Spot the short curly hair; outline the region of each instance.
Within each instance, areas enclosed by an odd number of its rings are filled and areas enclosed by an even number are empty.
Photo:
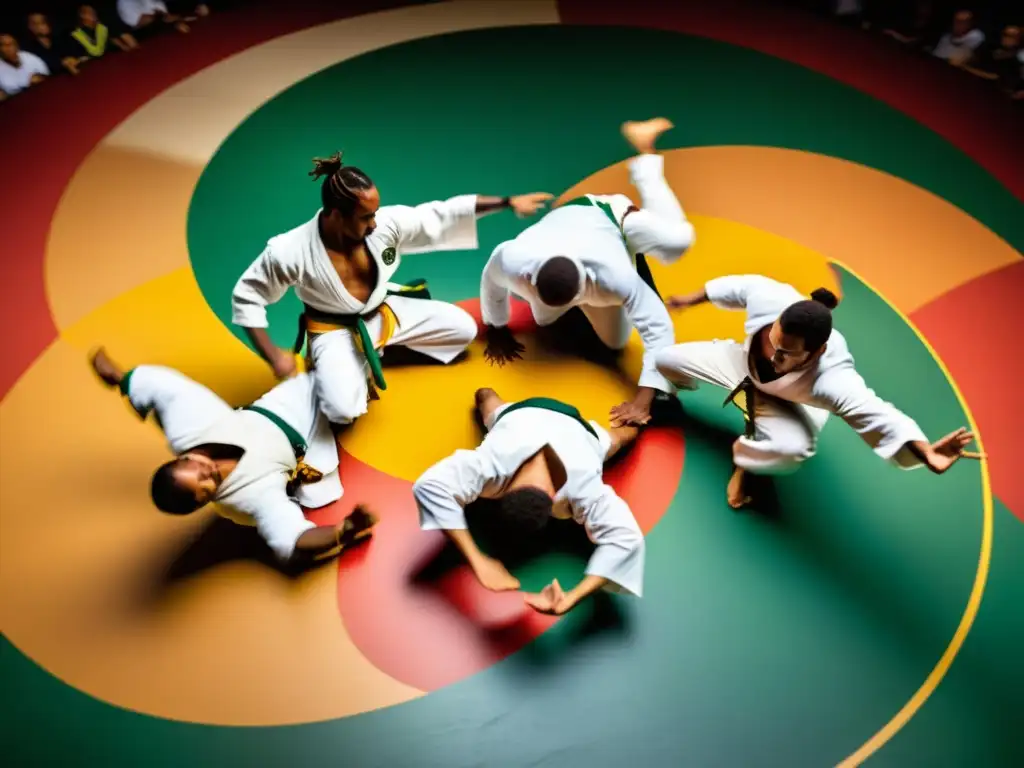
[[[524,487],[509,492],[502,497],[499,504],[500,513],[506,522],[515,528],[519,532],[531,534],[540,532],[546,525],[550,518],[553,506],[553,500],[548,494],[538,488],[530,487]]]

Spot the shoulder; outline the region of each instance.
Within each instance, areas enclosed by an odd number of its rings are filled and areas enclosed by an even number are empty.
[[[271,237],[266,244],[266,248],[277,256],[281,256],[305,250],[316,231],[318,224],[319,210],[316,215],[311,219],[289,230]]]
[[[22,64],[27,64],[36,68],[45,68],[45,64],[41,58],[36,54],[26,50],[22,50],[20,53]]]

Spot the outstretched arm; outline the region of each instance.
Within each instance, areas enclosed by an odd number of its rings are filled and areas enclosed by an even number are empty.
[[[495,249],[483,271],[481,281],[481,318],[485,328],[486,345],[484,354],[489,363],[501,365],[521,358],[521,354],[525,348],[515,337],[508,327],[511,314],[511,296],[504,264],[504,258],[512,244],[504,242]]]
[[[657,392],[674,393],[676,388],[656,369],[656,357],[658,352],[674,343],[674,331],[671,318],[665,306],[651,287],[647,285],[639,275],[633,272],[626,276],[617,276],[604,282],[607,289],[621,297],[626,315],[641,337],[644,349],[641,372],[638,383],[638,389],[632,401],[620,404],[611,410],[611,425],[615,427],[631,424],[645,424],[649,418],[650,407]]]
[[[974,436],[965,429],[961,429],[932,444],[914,420],[877,395],[851,365],[827,371],[815,384],[814,395],[817,405],[826,408],[841,418],[857,432],[879,457],[890,461],[902,469],[914,469],[926,465],[933,473],[942,474],[960,457],[981,458],[978,454],[965,453],[964,449]]]
[[[395,205],[381,208],[377,216],[378,228],[382,234],[390,234],[390,238],[404,254],[430,251],[471,250],[478,248],[477,219],[481,216],[509,208],[522,216],[530,215],[538,210],[550,196],[544,192],[510,197],[497,197],[472,194],[456,196],[442,201],[433,201],[414,206]]]
[[[490,477],[479,455],[474,451],[460,450],[428,469],[413,485],[413,494],[420,516],[420,525],[423,530],[443,530],[461,552],[483,586],[495,592],[519,588],[519,583],[500,562],[484,554],[479,548],[468,529],[463,507],[478,498]]]

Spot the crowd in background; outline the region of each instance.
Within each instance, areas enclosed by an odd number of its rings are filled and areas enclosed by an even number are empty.
[[[0,102],[56,76],[75,75],[91,61],[109,54],[129,54],[155,34],[186,34],[214,8],[245,4],[243,0],[88,0],[87,4],[69,0],[3,0],[0,12]],[[1024,103],[1024,48],[1022,44],[1024,0],[992,0],[970,3],[941,0],[763,0],[825,14],[838,21],[862,28],[925,55],[936,57],[991,84],[1011,98]]]
[[[221,2],[205,0],[87,0],[83,2],[71,2],[67,0],[3,0],[0,23],[0,102],[58,76],[75,76],[92,61],[111,54],[129,54],[153,36],[160,34],[187,34],[210,13],[211,6],[222,6]]]
[[[1024,47],[1021,42],[1024,23],[1024,0],[989,0],[985,2],[930,0],[790,0],[789,4],[828,14],[838,21],[857,26],[869,33],[878,34],[921,54],[934,57],[990,83],[1010,98],[1024,102]]]

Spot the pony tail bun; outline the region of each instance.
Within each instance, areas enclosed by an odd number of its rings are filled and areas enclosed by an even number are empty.
[[[825,306],[830,310],[835,308],[838,306],[839,300],[833,292],[823,287],[814,290],[811,294],[811,298],[815,301]]]
[[[342,152],[338,151],[328,158],[314,158],[312,162],[314,163],[314,169],[308,173],[315,180],[323,176],[331,177],[339,171],[342,167]]]

